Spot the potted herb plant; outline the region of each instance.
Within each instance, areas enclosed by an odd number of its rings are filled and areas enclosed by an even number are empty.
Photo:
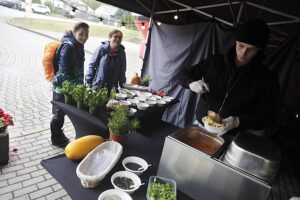
[[[129,111],[127,107],[122,106],[118,106],[116,107],[115,107],[110,119],[109,118],[108,123],[107,125],[109,129],[110,133],[110,139],[118,142],[123,146],[125,146],[128,136],[130,133],[130,131],[140,127],[140,122],[136,119],[129,119],[128,115]]]
[[[76,85],[73,90],[72,92],[72,96],[74,100],[75,100],[77,104],[77,108],[79,109],[83,109],[83,104],[84,106],[83,101],[84,103],[85,93],[86,87],[83,85]]]
[[[143,76],[143,77],[140,82],[142,86],[147,86],[148,87],[151,81],[152,80],[150,75],[147,75]]]
[[[72,92],[75,86],[74,84],[73,84],[69,81],[64,81],[62,84],[62,88],[60,90],[64,95],[66,105],[67,104],[71,104],[72,100]]]

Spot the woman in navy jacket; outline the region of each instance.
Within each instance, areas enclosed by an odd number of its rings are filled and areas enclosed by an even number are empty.
[[[85,81],[87,85],[95,89],[99,87],[107,87],[109,90],[113,88],[118,88],[118,86],[123,87],[123,85],[126,81],[126,58],[125,49],[123,45],[121,45],[122,40],[123,36],[122,32],[118,30],[114,30],[109,33],[109,40],[101,43],[101,46],[96,49],[91,59],[87,72]]]
[[[85,58],[84,49],[84,45],[88,38],[89,34],[89,25],[83,22],[79,22],[73,26],[73,31],[68,33],[61,38],[62,45],[57,53],[59,53],[58,58],[59,69],[53,78],[52,82],[53,88],[53,100],[57,101],[64,102],[64,97],[61,93],[60,90],[63,81],[67,80],[75,84],[83,84],[84,74],[84,62]],[[61,147],[64,147],[68,144],[69,140],[64,134],[62,129],[64,122],[64,117],[65,113],[60,109],[56,106],[53,105],[52,111],[53,115],[50,125],[51,131],[51,140],[53,145]]]

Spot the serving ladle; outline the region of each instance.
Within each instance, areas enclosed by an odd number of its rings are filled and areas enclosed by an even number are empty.
[[[209,110],[208,111],[208,117],[213,121],[219,123],[221,123],[223,119],[221,118],[219,114],[213,111]]]

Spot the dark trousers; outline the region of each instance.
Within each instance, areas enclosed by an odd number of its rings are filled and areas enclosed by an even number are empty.
[[[53,115],[50,124],[51,133],[51,137],[55,137],[58,136],[63,133],[62,126],[63,128],[64,123],[64,119],[65,113],[59,108],[55,105],[53,105],[52,108],[52,113]],[[64,102],[64,95],[53,92],[53,101],[57,101],[65,103]]]

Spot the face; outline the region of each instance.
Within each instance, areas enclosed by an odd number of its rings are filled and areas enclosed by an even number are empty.
[[[237,41],[236,42],[236,63],[238,66],[247,64],[248,63],[254,58],[257,53],[257,52],[261,50],[261,48],[259,48],[250,44],[245,43]]]
[[[120,33],[116,33],[112,35],[113,36],[109,38],[110,42],[110,47],[113,49],[118,48],[120,45],[122,41],[122,35]]]
[[[89,36],[89,29],[83,28],[81,28],[77,30],[74,34],[75,38],[79,43],[84,44],[85,44],[85,43],[87,40]]]

